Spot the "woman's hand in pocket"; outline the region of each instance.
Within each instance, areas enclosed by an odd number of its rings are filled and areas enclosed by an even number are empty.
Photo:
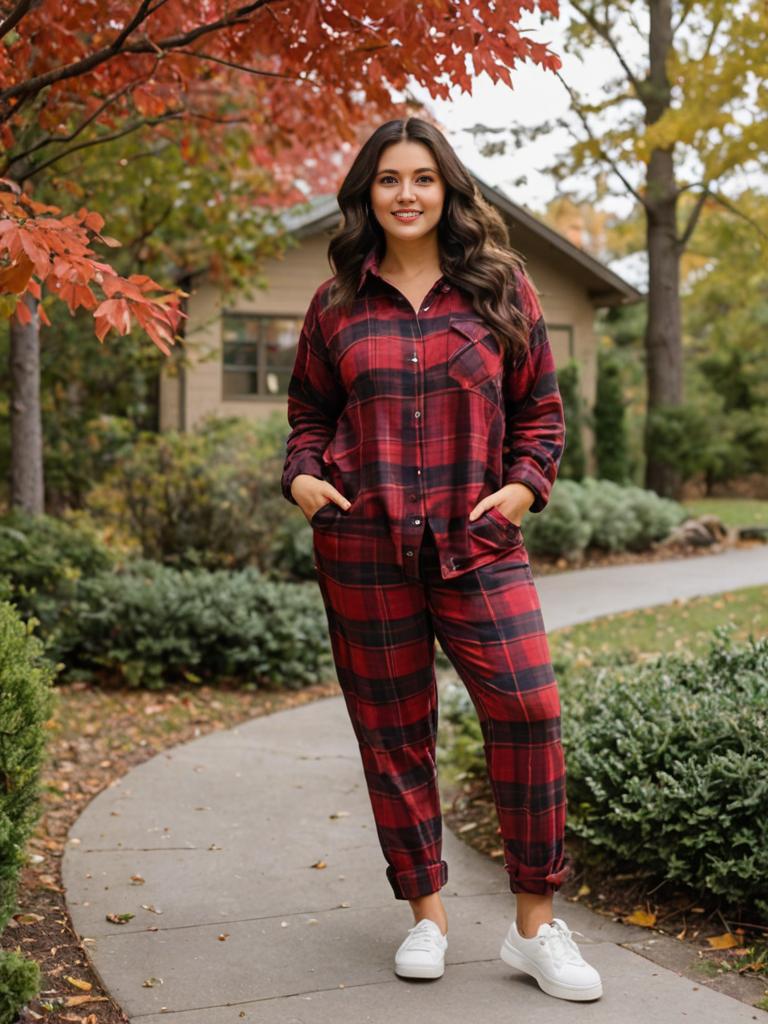
[[[342,494],[327,481],[308,474],[298,474],[294,479],[291,485],[291,493],[308,521],[311,521],[312,516],[323,506],[331,501],[339,505],[342,510],[349,510],[351,503]]]
[[[523,517],[535,500],[532,490],[522,483],[513,482],[486,496],[472,509],[468,517],[472,522],[489,509],[495,506],[510,522],[519,527],[521,526]]]

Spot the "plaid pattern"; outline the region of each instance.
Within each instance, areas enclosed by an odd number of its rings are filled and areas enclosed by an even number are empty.
[[[436,637],[458,671],[477,709],[504,845],[505,865],[513,892],[545,893],[558,889],[568,872],[564,843],[566,801],[559,698],[536,590],[521,529],[494,507],[470,523],[467,515],[481,498],[511,481],[522,481],[536,495],[531,511],[541,511],[548,502],[564,446],[563,409],[547,332],[533,287],[523,274],[517,280],[517,297],[530,322],[530,351],[518,365],[512,367],[464,293],[440,278],[428,292],[417,315],[404,296],[380,276],[374,249],[363,264],[357,298],[347,315],[327,305],[328,280],[317,288],[303,324],[289,390],[289,423],[282,491],[291,502],[290,483],[299,472],[328,480],[352,502],[348,511],[329,501],[312,515],[315,568],[327,615],[336,671],[358,742],[377,830],[395,898],[408,899],[438,891],[447,880],[447,865],[441,856],[441,818],[435,761],[437,718],[434,647]]]
[[[560,735],[560,704],[537,594],[522,539],[494,562],[445,581],[434,537],[428,529],[417,562],[418,580],[408,578],[396,564],[385,524],[379,523],[368,535],[368,557],[346,557],[348,522],[338,528],[315,530],[314,545],[318,580],[326,610],[337,675],[359,745],[364,773],[380,844],[387,864],[386,875],[397,899],[410,899],[437,891],[447,882],[448,868],[441,856],[442,821],[435,760],[437,697],[434,663],[435,636],[456,668],[476,708],[483,733],[487,766],[502,834],[505,863],[512,892],[547,893],[558,889],[571,870],[564,846],[566,807],[564,758]]]
[[[528,355],[513,366],[461,290],[439,278],[424,299],[418,317],[406,297],[379,275],[377,250],[371,249],[362,268],[357,299],[347,314],[327,306],[328,279],[317,288],[303,323],[288,392],[289,431],[282,480],[283,496],[295,504],[289,488],[296,474],[305,473],[330,481],[353,505],[344,513],[334,502],[321,507],[313,516],[313,526],[346,528],[340,519],[355,520],[355,534],[365,538],[366,523],[386,520],[397,563],[409,577],[416,578],[417,553],[428,519],[439,551],[441,573],[445,580],[492,562],[520,540],[520,529],[495,508],[469,523],[468,514],[482,497],[515,480],[524,483],[536,495],[530,511],[540,512],[548,502],[565,444],[564,414],[548,335],[534,288],[524,273],[517,277],[517,302],[530,321]]]

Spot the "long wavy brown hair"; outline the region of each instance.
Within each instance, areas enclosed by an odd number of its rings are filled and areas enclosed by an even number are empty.
[[[438,227],[438,240],[441,268],[446,280],[469,295],[474,309],[496,338],[508,358],[520,359],[527,353],[529,324],[517,298],[515,275],[523,269],[523,258],[511,248],[507,226],[498,211],[486,201],[444,135],[430,123],[417,117],[388,121],[375,130],[358,152],[338,192],[337,198],[344,220],[329,242],[328,259],[335,276],[329,292],[329,306],[349,307],[355,299],[362,263],[375,243],[382,259],[386,248],[386,235],[370,207],[370,191],[383,148],[400,141],[417,141],[430,148],[445,185],[445,199]]]

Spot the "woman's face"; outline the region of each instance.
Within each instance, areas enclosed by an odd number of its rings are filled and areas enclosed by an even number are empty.
[[[380,154],[377,170],[370,188],[370,199],[373,213],[387,235],[399,240],[416,239],[437,228],[441,216],[445,194],[445,185],[431,150],[421,142],[401,141],[385,147]],[[404,211],[417,211],[408,215]]]

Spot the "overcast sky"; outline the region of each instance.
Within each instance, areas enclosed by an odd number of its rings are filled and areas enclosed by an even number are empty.
[[[513,125],[535,126],[568,113],[570,102],[566,88],[553,73],[529,62],[518,64],[513,73],[514,90],[503,84],[493,85],[484,73],[474,80],[472,97],[454,87],[450,101],[432,100],[424,90],[413,89],[419,99],[423,101],[446,128],[451,142],[464,163],[490,184],[501,187],[516,201],[540,211],[557,193],[553,177],[542,172],[557,154],[566,150],[573,137],[564,129],[557,129],[519,150],[508,149],[506,155],[486,158],[479,155],[476,138],[463,130],[479,123],[498,128]],[[519,27],[539,42],[547,43],[564,61],[560,73],[569,85],[595,98],[600,97],[602,84],[621,70],[610,51],[602,49],[592,54],[592,59],[584,61],[565,51],[564,37],[568,16],[567,3],[562,3],[559,21],[539,19],[527,14]],[[627,59],[635,69],[644,66],[643,42],[633,33],[622,40],[622,49]],[[625,214],[631,206],[630,200],[618,199],[610,200],[610,208]],[[525,176],[525,184],[517,181]]]

